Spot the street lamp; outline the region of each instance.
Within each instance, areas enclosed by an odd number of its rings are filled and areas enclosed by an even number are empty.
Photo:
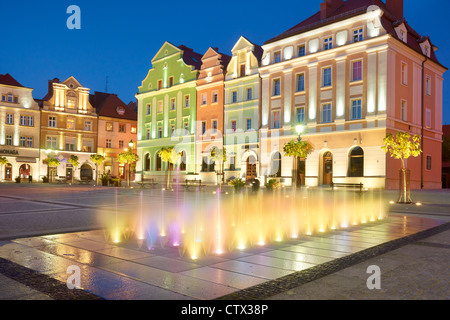
[[[294,188],[296,188],[298,183],[299,167],[299,160],[300,160],[296,155],[294,161],[295,161],[294,168]],[[298,135],[298,137],[297,139],[299,143],[301,140],[301,134],[302,134],[304,130],[304,126],[300,124],[296,126],[295,129]]]
[[[297,133],[299,137],[299,139],[304,130],[304,126],[302,125],[297,125],[295,128]]]
[[[130,187],[131,183],[131,163],[128,163],[128,187]],[[130,142],[128,144],[130,152],[131,153],[133,152],[133,148],[134,144],[133,140],[130,140]]]

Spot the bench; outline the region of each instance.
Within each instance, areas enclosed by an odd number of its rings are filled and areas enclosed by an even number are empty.
[[[137,183],[142,187],[140,188],[144,188],[147,185],[151,186],[152,188],[158,184],[154,181],[154,179],[152,178],[144,178],[139,182]]]
[[[86,178],[88,177],[82,177],[79,181],[78,179],[79,184],[88,184],[92,182],[94,180],[90,179]]]
[[[58,184],[63,183],[67,183],[67,179],[66,176],[58,176],[60,177],[56,177],[55,179]]]
[[[360,193],[361,192],[363,191],[363,183],[333,183],[332,181],[331,186],[332,190],[335,190],[335,188],[343,187],[344,188],[358,188]]]
[[[185,182],[184,186],[185,190],[187,190],[191,187],[193,186],[198,188],[199,189],[200,189],[206,185],[202,184],[202,180],[193,179],[195,180],[186,179]]]

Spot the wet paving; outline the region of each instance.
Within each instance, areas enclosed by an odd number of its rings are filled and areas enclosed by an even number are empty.
[[[349,228],[311,235],[270,244],[260,247],[252,247],[218,255],[214,254],[193,260],[187,257],[181,257],[178,247],[156,247],[151,250],[134,240],[117,244],[107,241],[103,231],[90,231],[21,238],[14,240],[0,242],[0,257],[66,284],[69,275],[68,271],[71,266],[78,266],[81,273],[80,288],[99,297],[110,300],[145,299],[160,300],[209,300],[228,296],[284,278],[350,257],[397,240],[445,224],[442,221],[412,216],[391,216],[383,220]]]

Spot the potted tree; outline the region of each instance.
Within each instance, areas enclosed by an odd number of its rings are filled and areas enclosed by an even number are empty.
[[[74,170],[75,170],[75,168],[79,167],[79,160],[78,156],[74,155],[71,155],[68,160],[72,165]],[[71,184],[73,184],[74,174],[74,172],[72,172],[71,179]]]
[[[95,164],[96,168],[96,186],[98,183],[98,176],[99,178],[98,171],[98,166],[104,163],[105,159],[106,158],[102,155],[98,154],[93,154],[90,156],[90,160]]]
[[[131,164],[136,162],[139,161],[139,156],[133,152],[131,148],[119,154],[117,159],[119,163],[123,164],[127,164],[128,163],[127,185],[129,188],[130,184],[130,174]]]
[[[57,168],[60,164],[60,163],[59,159],[50,157],[43,160],[44,165],[45,164],[47,164],[48,168],[47,173],[47,182],[50,182],[51,178],[49,174],[50,168]],[[45,180],[44,181],[45,183]]]
[[[1,172],[0,181],[4,180],[3,179],[2,176],[3,178],[3,170],[4,166],[8,163],[8,161],[6,157],[0,157],[0,168],[2,169]]]
[[[409,171],[406,167],[405,160],[412,156],[413,157],[418,157],[422,151],[420,147],[421,143],[420,142],[421,139],[419,135],[415,135],[411,137],[411,134],[407,132],[397,132],[395,137],[389,132],[383,140],[383,144],[382,149],[393,158],[401,160],[401,168],[399,172],[399,198],[397,202],[405,204],[412,202],[410,192]]]
[[[222,188],[222,184],[224,181],[224,164],[227,160],[226,150],[224,146],[223,150],[216,147],[213,147],[210,153],[210,159],[215,162],[219,166],[219,170],[216,171],[217,179],[219,185],[219,189],[221,192]]]
[[[163,147],[159,152],[159,154],[162,160],[163,161],[168,163],[167,168],[167,189],[171,188],[170,187],[170,167],[177,163],[180,157],[181,157],[180,153],[176,152],[176,150],[172,147]]]
[[[298,177],[298,169],[299,171],[298,164],[300,159],[305,159],[313,152],[314,148],[312,144],[308,141],[303,141],[301,137],[301,133],[303,132],[303,126],[296,126],[296,130],[298,134],[298,138],[296,140],[292,140],[285,144],[283,151],[287,157],[294,157],[294,164],[293,181],[295,187],[298,183],[297,179]]]

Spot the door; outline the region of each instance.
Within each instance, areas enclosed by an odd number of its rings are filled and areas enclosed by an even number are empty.
[[[325,185],[330,185],[332,181],[333,171],[333,160],[331,152],[325,152],[323,156],[323,180],[322,184]]]
[[[256,178],[257,177],[256,168],[256,160],[253,156],[249,156],[247,159],[246,168],[246,180],[249,181],[250,181]]]
[[[66,170],[66,179],[69,181],[73,180],[72,179],[73,172],[73,168],[71,167],[67,167]]]
[[[5,166],[5,180],[7,181],[11,181],[12,179],[12,165],[9,163],[8,162]]]

